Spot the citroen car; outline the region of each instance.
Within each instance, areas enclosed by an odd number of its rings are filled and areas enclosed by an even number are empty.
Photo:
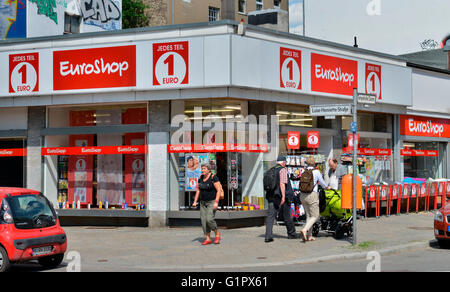
[[[38,191],[20,188],[0,188],[0,272],[8,271],[13,263],[36,260],[43,266],[47,268],[57,267],[63,261],[65,252],[67,248],[67,241],[65,232],[61,227],[56,213],[51,203],[43,194]]]

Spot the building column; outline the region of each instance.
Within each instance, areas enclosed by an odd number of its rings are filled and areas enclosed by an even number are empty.
[[[332,156],[339,161],[341,161],[342,150],[343,142],[344,131],[342,129],[342,118],[341,116],[337,116],[337,117],[331,120],[333,130],[337,131],[338,134],[333,137],[332,140],[332,147],[333,151]],[[328,164],[327,162],[326,167],[328,170]]]
[[[147,201],[150,216],[149,221],[149,227],[162,227],[167,225],[167,214],[169,203],[169,165],[167,149],[169,142],[169,132],[164,130],[165,126],[170,123],[170,101],[154,101],[148,103],[148,113],[150,129],[148,136],[148,144],[149,146],[147,158],[147,188],[148,192]]]
[[[398,115],[394,115],[393,118],[393,142],[392,140],[393,146],[393,171],[394,175],[393,177],[394,181],[402,181],[404,169],[403,168],[403,158],[400,154],[400,152],[403,147],[403,142],[400,138],[400,116]]]
[[[27,171],[26,186],[27,188],[42,191],[43,181],[43,166],[41,152],[42,140],[41,133],[41,129],[45,128],[46,124],[46,107],[28,107],[28,115],[27,138],[27,151],[26,162]]]

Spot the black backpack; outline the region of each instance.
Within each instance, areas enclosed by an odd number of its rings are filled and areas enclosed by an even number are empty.
[[[266,195],[268,193],[272,193],[276,190],[277,186],[277,166],[275,166],[271,168],[264,173],[263,182],[264,190],[266,191]]]

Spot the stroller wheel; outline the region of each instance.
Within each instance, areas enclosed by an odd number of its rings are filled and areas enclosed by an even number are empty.
[[[320,223],[316,222],[313,226],[312,230],[312,234],[315,238],[319,233],[320,229]]]
[[[335,233],[334,235],[335,239],[342,239],[344,236],[346,231],[344,226],[340,223],[337,226],[336,231],[335,229]]]

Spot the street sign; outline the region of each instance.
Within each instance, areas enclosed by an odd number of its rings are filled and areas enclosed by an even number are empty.
[[[351,115],[352,113],[352,104],[328,104],[324,105],[311,105],[310,108],[310,116],[338,116]]]
[[[352,133],[356,133],[357,131],[357,123],[353,122],[351,122],[350,129],[350,130]]]
[[[357,97],[357,101],[358,103],[367,104],[375,104],[376,102],[376,95],[374,94],[358,93]]]

